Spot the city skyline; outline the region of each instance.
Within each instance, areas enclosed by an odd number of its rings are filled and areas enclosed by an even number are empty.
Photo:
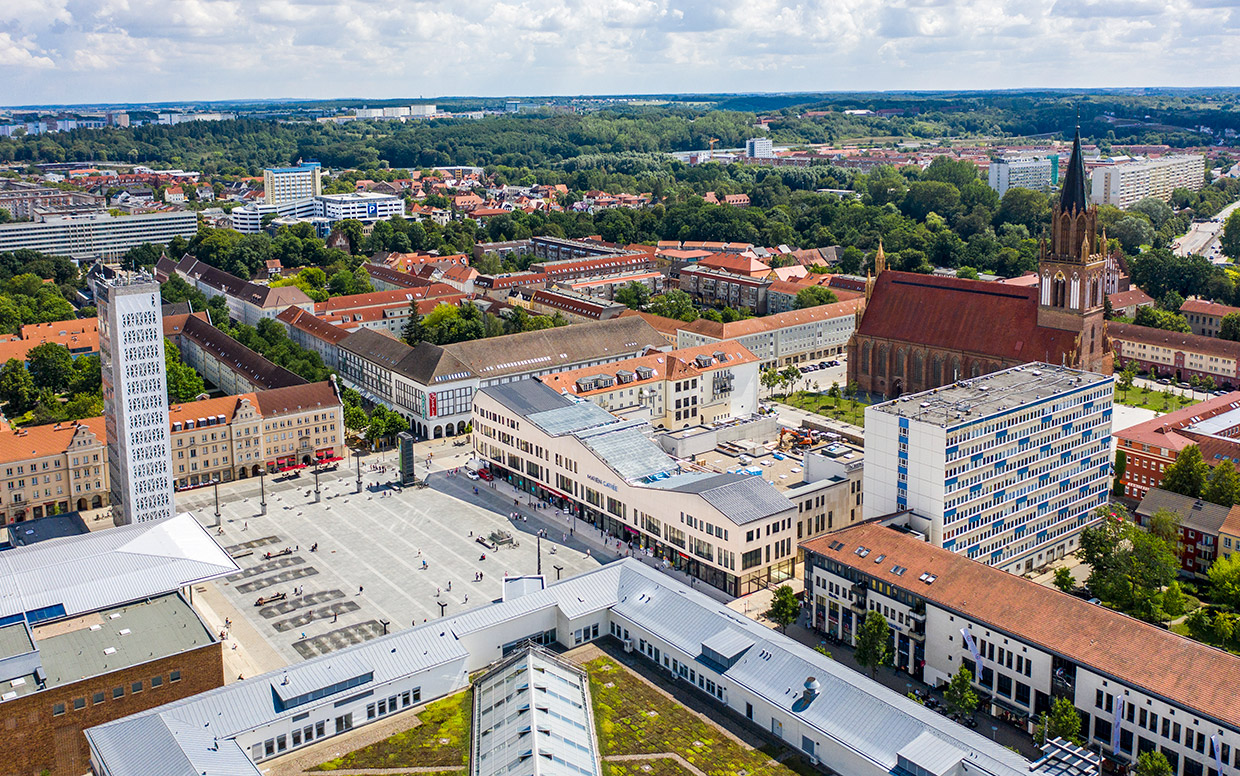
[[[908,3],[701,4],[690,0],[655,0],[588,7],[553,1],[531,8],[512,2],[486,4],[429,2],[393,7],[339,0],[284,0],[244,10],[234,0],[189,0],[171,7],[146,2],[86,4],[70,0],[17,0],[0,19],[0,75],[10,83],[6,102],[17,104],[325,98],[387,99],[409,94],[444,95],[695,93],[776,91],[927,90],[1229,85],[1235,77],[1227,55],[1240,37],[1240,9],[1219,0],[1069,4],[1043,1]]]

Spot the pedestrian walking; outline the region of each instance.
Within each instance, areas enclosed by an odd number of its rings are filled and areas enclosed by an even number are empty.
[[[360,586],[359,587],[358,595],[361,595],[363,592],[363,588],[364,587]]]
[[[450,593],[452,589],[452,583],[450,579],[447,583],[447,589]]]

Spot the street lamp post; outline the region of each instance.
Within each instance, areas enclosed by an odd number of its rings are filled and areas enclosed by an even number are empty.
[[[318,464],[316,464],[313,471],[315,479],[314,498],[314,503],[320,503],[320,496],[319,479],[320,469]]]
[[[219,497],[218,492],[219,478],[214,478],[213,480],[215,503],[215,515],[216,521],[215,526],[220,528],[221,522],[221,516],[219,504]]]
[[[440,617],[442,618],[444,615],[446,607],[447,606],[446,602],[441,601],[437,603],[439,604],[441,610]]]
[[[357,467],[356,492],[361,494],[362,490],[362,477],[360,467],[360,451],[355,448],[354,453]]]
[[[542,574],[541,559],[541,543],[542,533],[540,530],[536,535],[536,544],[537,566],[536,572],[539,576]]]
[[[267,504],[265,498],[265,481],[266,467],[265,464],[260,470],[260,506],[261,510],[260,514],[265,516],[267,513]]]

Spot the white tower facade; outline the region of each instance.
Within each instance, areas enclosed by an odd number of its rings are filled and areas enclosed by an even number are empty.
[[[110,493],[115,525],[153,521],[174,515],[174,503],[170,462],[170,433],[160,293],[159,285],[148,274],[124,274],[109,282],[99,284],[97,297]]]

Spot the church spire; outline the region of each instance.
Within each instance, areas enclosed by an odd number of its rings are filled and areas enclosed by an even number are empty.
[[[886,257],[881,238],[880,237],[874,263],[874,274],[877,275],[881,274],[886,268]]]
[[[1088,206],[1085,185],[1085,175],[1081,145],[1080,129],[1078,124],[1075,134],[1072,151],[1061,192],[1060,203],[1061,211],[1067,213],[1084,211]]]

